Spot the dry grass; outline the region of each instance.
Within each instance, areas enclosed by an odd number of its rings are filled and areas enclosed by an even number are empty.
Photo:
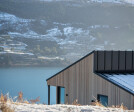
[[[23,93],[20,91],[18,94],[18,96],[17,101],[22,103],[23,101]]]
[[[73,101],[72,105],[80,106],[82,105],[78,103],[78,99],[77,99]]]
[[[97,100],[97,97],[96,99],[93,95],[93,97],[95,100],[95,101],[91,103],[91,105],[103,107],[105,107],[105,106],[101,104],[101,102]]]
[[[0,100],[0,102],[4,103],[7,102],[7,95],[3,95],[3,93],[1,93]]]
[[[94,96],[95,100],[95,101],[91,103],[91,105],[103,107],[106,107],[100,103],[102,102],[99,102]],[[120,105],[114,106],[114,105],[111,107],[107,107],[110,108],[119,108],[124,110],[128,110],[128,108],[127,107],[123,105],[123,103]]]
[[[2,110],[2,112],[13,112],[15,111],[8,106],[7,107],[7,103],[6,105],[8,98],[7,100],[7,95],[3,95],[1,92],[0,101],[0,110]]]
[[[123,105],[123,102],[120,107],[120,108],[124,110],[128,110],[128,108],[127,107]]]
[[[18,96],[16,101],[13,101],[13,99],[8,97],[7,95],[3,95],[1,92],[0,101],[0,110],[2,110],[2,112],[14,112],[14,109],[12,109],[5,103],[9,102],[13,104],[20,105],[22,104],[20,103],[24,103],[29,104],[29,102],[28,101],[23,99],[23,94],[24,93],[20,92],[19,91]],[[95,101],[91,103],[91,105],[103,107],[106,107],[102,105],[101,102],[99,102],[95,97]],[[107,107],[110,108],[119,108],[125,110],[127,110],[127,106],[126,108],[123,104],[115,106],[114,105],[111,107]],[[30,103],[34,104],[40,101],[40,97],[35,98],[37,99],[32,99],[30,101],[29,99]],[[80,106],[82,105],[78,103],[78,99],[77,99],[73,101],[72,105]]]
[[[40,97],[37,97],[36,99],[28,100],[33,104],[34,104],[40,101]]]
[[[105,106],[100,103],[102,102],[99,102],[95,97],[95,101],[90,104],[94,106],[105,107]],[[120,105],[114,106],[114,105],[111,107],[107,107],[110,108],[119,108],[124,110],[128,110],[128,108],[127,107],[123,105],[123,103]],[[81,104],[79,104],[77,99],[73,101],[72,105],[81,106]]]
[[[28,101],[23,99],[23,92],[21,90],[18,94],[18,95],[17,99],[16,104],[19,103],[24,103],[29,104],[29,102]]]
[[[102,103],[97,100],[95,100],[95,101],[91,103],[91,105],[103,107],[105,107],[105,106],[101,104]]]
[[[15,111],[8,106],[7,105],[6,103],[0,103],[0,110],[2,110],[2,112],[13,112]]]
[[[24,103],[29,104],[29,102],[28,101],[23,99],[23,93],[20,91],[18,94],[18,96],[16,100],[14,102],[13,99],[8,97],[7,95],[3,95],[3,93],[1,93],[0,98],[0,110],[3,112],[14,112],[14,109],[12,109],[7,105],[7,101],[9,104],[9,102],[16,105],[23,105],[20,103]],[[40,97],[37,97],[36,99],[28,100],[33,104],[34,104],[40,101]]]
[[[127,107],[123,105],[123,103],[120,105],[114,106],[113,104],[112,108],[119,108],[124,110],[128,110],[128,108]]]

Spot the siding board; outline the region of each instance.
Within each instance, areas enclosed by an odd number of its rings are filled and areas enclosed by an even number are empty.
[[[111,64],[112,56],[112,52],[111,51],[107,51],[105,54],[105,69],[106,71],[110,71],[111,70],[112,62]]]
[[[103,71],[104,69],[104,51],[99,51],[98,54],[98,61],[97,59],[98,63],[98,71]]]
[[[125,51],[120,51],[119,60],[119,70],[124,71],[125,71],[125,63],[126,65],[125,60]]]
[[[58,85],[65,87],[65,93],[69,95],[65,97],[66,104],[67,103],[72,104],[72,102],[76,99],[78,99],[78,102],[83,105],[92,103],[91,102],[91,100],[95,100],[94,97],[97,98],[97,94],[100,94],[108,96],[108,106],[116,105],[120,105],[122,103],[130,109],[134,109],[134,99],[133,95],[113,84],[99,76],[93,73],[94,54],[91,54],[82,60],[78,62],[64,71],[50,79],[47,82],[48,85],[56,86],[60,86]],[[114,55],[114,62],[113,62],[115,65],[117,61],[118,63],[118,53],[117,51]],[[118,68],[118,67],[114,65],[113,67],[116,71]]]
[[[112,57],[112,70],[117,71],[118,69],[118,51],[115,51],[111,54],[113,54]]]
[[[132,70],[132,51],[127,51],[126,54],[126,70],[132,71],[130,70]]]

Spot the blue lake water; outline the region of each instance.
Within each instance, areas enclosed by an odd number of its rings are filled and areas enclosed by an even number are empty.
[[[44,103],[47,104],[48,102],[48,90],[47,86],[46,79],[53,75],[62,69],[62,67],[12,67],[10,68],[0,68],[0,93],[5,93],[3,94],[9,93],[9,94],[11,97],[18,96],[18,92],[22,91],[23,93],[23,97],[28,100],[38,98],[36,97],[40,96],[40,103]],[[50,89],[51,93],[51,104],[57,103],[56,102],[56,89],[55,87],[51,87]]]

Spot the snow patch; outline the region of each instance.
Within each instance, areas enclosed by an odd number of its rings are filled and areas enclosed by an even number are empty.
[[[134,3],[133,0],[89,0],[92,2],[105,3],[111,3],[120,4],[129,3],[133,4]]]
[[[62,35],[61,31],[57,28],[52,28],[54,29],[47,30],[47,35],[45,36],[51,36],[49,37],[56,36],[62,36]]]
[[[134,0],[123,0],[127,3],[134,4]]]
[[[37,58],[42,59],[51,60],[55,60],[59,59],[60,60],[64,60],[64,58],[56,57],[48,57],[40,56]]]
[[[24,19],[17,17],[14,15],[6,13],[0,12],[0,20],[9,21],[13,23],[11,24],[18,22],[27,23],[35,20],[31,19]]]
[[[7,54],[7,53],[11,54],[24,55],[29,55],[33,56],[35,54],[31,53],[20,52],[16,52],[8,50],[9,51],[6,51],[0,52],[0,54]]]
[[[73,36],[84,35],[88,35],[89,34],[89,30],[84,30],[81,28],[67,27],[66,27],[62,30],[64,31],[64,35],[68,37],[68,36],[72,36],[75,35]]]

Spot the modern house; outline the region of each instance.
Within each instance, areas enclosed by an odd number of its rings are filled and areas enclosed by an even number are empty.
[[[90,104],[95,100],[95,98],[99,100],[102,104],[106,106],[119,105],[123,103],[128,109],[134,109],[134,52],[132,51],[93,51],[76,62],[64,69],[58,73],[47,79],[48,89],[48,104],[50,104],[50,86],[56,86],[56,100],[57,104],[64,103],[72,104],[73,101],[77,99],[79,104],[85,105]]]

